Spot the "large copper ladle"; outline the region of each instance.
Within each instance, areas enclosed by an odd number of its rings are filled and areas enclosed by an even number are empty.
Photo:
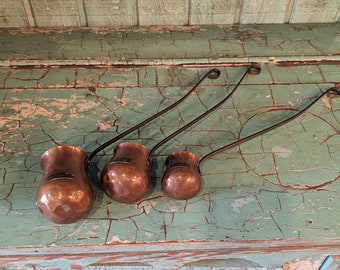
[[[200,166],[203,161],[221,152],[234,147],[279,127],[293,120],[302,114],[325,95],[327,94],[331,97],[336,97],[340,96],[340,89],[333,87],[325,91],[302,109],[286,108],[280,110],[286,110],[297,111],[297,113],[290,117],[259,131],[233,142],[207,154],[199,160],[194,153],[186,151],[178,151],[169,155],[167,159],[167,169],[162,178],[162,187],[165,193],[170,197],[180,200],[187,200],[197,195],[201,188]],[[201,119],[207,114],[203,114],[199,119]],[[256,113],[254,116],[250,117],[247,121],[257,115]]]
[[[44,217],[52,222],[60,224],[67,223],[73,223],[87,216],[92,208],[94,200],[94,194],[86,174],[87,166],[87,154],[79,148],[71,146],[57,146],[46,151],[41,157],[40,164],[43,171],[43,176],[36,197],[36,206]]]
[[[40,164],[43,171],[43,175],[36,197],[36,206],[45,218],[55,223],[71,223],[76,222],[87,216],[91,210],[94,202],[94,194],[87,175],[87,171],[91,160],[97,153],[121,138],[143,126],[176,106],[190,95],[199,85],[205,78],[215,79],[219,77],[220,71],[217,69],[211,69],[180,99],[161,111],[135,126],[103,144],[96,149],[88,156],[84,151],[79,148],[71,146],[57,146],[46,151],[41,157]],[[141,172],[143,181],[139,181],[137,175],[129,180],[136,184],[136,186],[131,186],[130,194],[125,194],[124,199],[131,195],[137,199],[147,192],[149,184],[149,172],[144,169],[149,166],[149,160],[143,159],[148,153],[146,148],[142,146],[135,147],[137,144],[130,143],[126,143],[117,147],[116,157],[123,162],[123,168],[129,160],[119,156],[126,153],[133,154],[134,157],[140,157],[142,167],[136,166],[136,172]],[[123,199],[120,201],[131,202],[134,200]],[[110,195],[110,190],[105,188],[106,192]],[[119,190],[119,184],[115,185]],[[125,192],[122,187],[121,193]],[[134,152],[128,149],[133,148]]]

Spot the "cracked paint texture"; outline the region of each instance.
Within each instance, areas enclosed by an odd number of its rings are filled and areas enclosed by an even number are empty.
[[[273,61],[287,60],[300,61],[308,59],[339,60],[339,51],[338,46],[339,38],[338,23],[330,24],[297,24],[289,25],[285,24],[269,25],[250,25],[192,26],[188,27],[182,26],[155,26],[131,28],[127,31],[114,31],[109,28],[88,29],[81,31],[76,31],[71,28],[64,31],[37,29],[18,30],[14,29],[1,29],[0,42],[0,61],[1,66],[12,65],[57,65],[62,61],[70,65],[74,64],[89,65],[107,65],[114,64],[129,65],[133,64],[144,65],[175,65],[224,62],[247,62],[251,59],[257,62],[256,58],[267,58]],[[18,40],[18,33],[22,38]]]
[[[95,190],[96,200],[92,211],[87,218],[77,223],[66,225],[56,225],[44,219],[35,207],[35,197],[42,175],[39,163],[41,154],[46,150],[57,145],[72,145],[80,147],[89,153],[102,143],[143,120],[180,98],[206,72],[208,68],[158,67],[110,67],[105,68],[53,67],[25,69],[4,67],[0,69],[1,86],[0,97],[0,176],[0,210],[3,224],[0,236],[0,247],[37,246],[59,246],[196,240],[252,240],[326,238],[337,237],[340,232],[339,200],[340,144],[340,98],[322,99],[303,115],[284,126],[211,158],[202,164],[203,188],[196,197],[187,201],[175,201],[165,196],[160,185],[166,156],[176,150],[189,150],[201,157],[213,150],[290,116],[294,111],[272,110],[287,107],[302,108],[323,91],[337,83],[339,78],[339,65],[321,65],[280,66],[273,64],[263,64],[261,75],[248,75],[231,99],[210,115],[157,150],[153,157],[154,163],[152,174],[154,184],[145,199],[134,205],[126,205],[110,200],[103,192],[98,183],[99,172],[112,157],[114,145],[107,148],[96,156],[91,172],[91,180]],[[183,103],[170,112],[123,139],[143,144],[150,149],[159,141],[215,104],[229,92],[246,69],[242,67],[221,67],[221,77],[215,80],[208,79]]]

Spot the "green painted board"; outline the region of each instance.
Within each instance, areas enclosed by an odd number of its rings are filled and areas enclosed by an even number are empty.
[[[188,25],[188,14],[189,0],[175,0],[171,1],[165,0],[138,0],[138,5],[139,25],[143,26],[144,25]]]
[[[101,143],[146,118],[177,99],[201,76],[207,69],[166,67],[89,69],[3,69],[4,77],[1,93],[1,172],[2,178],[0,208],[4,217],[1,238],[2,247],[95,244],[106,244],[117,242],[199,241],[208,240],[222,241],[231,240],[268,240],[280,238],[335,238],[340,232],[337,210],[340,162],[339,149],[339,98],[328,102],[321,100],[306,114],[285,126],[212,158],[202,165],[203,187],[199,195],[188,201],[176,201],[165,196],[160,186],[166,156],[176,150],[190,150],[200,157],[217,148],[291,115],[291,111],[281,111],[264,114],[247,121],[254,113],[278,106],[303,107],[322,91],[334,84],[323,80],[321,70],[332,68],[328,65],[291,67],[278,67],[274,65],[263,65],[262,75],[248,75],[234,97],[206,120],[199,123],[155,152],[153,175],[157,181],[145,200],[132,206],[111,201],[96,184],[98,179],[92,176],[96,194],[96,200],[93,210],[85,220],[69,225],[56,225],[44,219],[34,206],[35,196],[42,174],[39,162],[41,154],[47,149],[56,145],[72,145],[81,147],[88,153]],[[221,68],[221,77],[215,81],[208,80],[182,105],[151,124],[128,136],[124,140],[139,142],[150,148],[157,142],[210,107],[223,97],[225,85],[233,85],[244,71],[242,67]],[[109,147],[95,160],[97,168],[103,168],[112,156],[113,147]],[[334,74],[330,81],[337,80],[339,74]]]
[[[18,30],[2,30],[0,37],[0,66],[25,65],[45,65],[49,66],[68,65],[146,65],[186,65],[191,66],[217,63],[222,64],[257,62],[275,63],[287,61],[295,62],[304,61],[330,61],[339,60],[338,23],[329,24],[264,25],[216,26],[169,27],[162,28],[154,27],[131,28],[125,31],[121,29],[117,31],[108,28],[77,31],[71,29],[65,32],[53,30],[29,30],[22,32]]]
[[[11,27],[25,27],[29,26],[24,7],[23,1],[21,0],[14,0],[9,3],[5,1],[1,1],[0,4],[0,28]]]
[[[195,25],[200,24],[204,25],[205,24],[232,24],[238,22],[238,18],[240,7],[239,1],[221,0],[217,1],[201,0],[192,0],[190,3],[190,9],[189,24]]]
[[[255,0],[257,1],[250,0],[242,1],[242,13],[241,11],[239,22],[243,24],[255,24],[278,23],[284,23],[286,19],[286,15],[288,11],[288,6],[289,0],[281,1],[283,0],[278,0],[274,1],[270,0]]]
[[[0,28],[20,28],[24,27],[53,28],[63,29],[70,27],[111,27],[148,26],[152,25],[165,26],[178,25],[176,26],[193,25],[265,24],[306,23],[333,23],[339,21],[340,7],[337,0],[286,0],[282,1],[276,0],[256,0],[252,1],[246,0],[216,0],[212,1],[206,0],[138,0],[97,0],[75,0],[69,1],[65,0],[53,1],[25,0],[2,0],[0,6]]]
[[[6,269],[10,267],[43,268],[47,267],[100,269],[111,266],[171,268],[227,265],[237,258],[239,265],[244,267],[252,263],[272,268],[290,264],[293,269],[299,264],[318,267],[328,254],[339,255],[340,218],[338,214],[340,157],[340,98],[325,98],[319,101],[306,113],[288,124],[234,148],[214,156],[204,162],[201,167],[203,186],[198,196],[186,201],[177,201],[165,196],[160,184],[167,155],[173,151],[186,149],[201,157],[215,149],[292,115],[293,111],[282,109],[304,107],[323,91],[339,83],[339,70],[337,24],[315,25],[222,26],[169,28],[156,27],[131,29],[127,31],[100,30],[66,31],[4,30],[0,36],[0,204],[1,221],[0,240],[0,266]],[[153,186],[143,201],[130,205],[115,202],[105,195],[99,183],[100,171],[112,157],[115,144],[95,157],[90,176],[96,197],[93,209],[85,219],[74,224],[58,225],[47,221],[35,207],[35,197],[42,175],[40,159],[43,152],[56,145],[72,145],[80,147],[89,153],[102,143],[164,108],[185,94],[210,67],[218,67],[222,74],[217,80],[206,79],[185,102],[163,116],[121,140],[138,142],[150,148],[157,142],[215,104],[231,90],[245,70],[245,65],[258,61],[262,69],[259,75],[247,75],[233,97],[215,112],[166,144],[155,152],[152,172]]]
[[[339,1],[335,0],[326,0],[322,1],[316,0],[295,0],[290,19],[290,23],[299,23],[307,21],[315,23],[321,22],[325,20],[330,20],[337,21],[339,17],[340,13],[340,6]]]
[[[83,5],[83,1],[79,0],[63,1],[45,1],[33,0],[30,1],[34,16],[36,25],[38,27],[58,27],[62,28],[69,27],[78,27],[86,25],[86,20]]]
[[[87,18],[87,26],[92,26],[96,27],[101,26],[130,26],[137,25],[137,19],[136,0],[119,0],[121,1],[113,0],[92,0],[84,2],[84,7],[86,12]]]

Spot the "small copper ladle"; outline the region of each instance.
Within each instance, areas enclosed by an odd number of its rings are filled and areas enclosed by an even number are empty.
[[[273,125],[222,147],[206,155],[200,160],[193,153],[186,151],[178,151],[169,155],[166,161],[167,165],[167,169],[162,179],[162,187],[164,191],[169,197],[180,200],[186,200],[192,198],[197,195],[201,188],[200,164],[205,160],[216,154],[241,144],[252,139],[281,126],[291,121],[301,115],[326,94],[328,94],[330,98],[340,96],[340,90],[334,87],[332,87],[325,91],[305,107],[301,110],[292,108],[279,108],[282,110],[288,110],[297,111],[296,114]],[[203,114],[199,119],[203,118],[207,114]],[[172,138],[175,136],[170,135],[167,139]],[[254,116],[250,117],[248,120],[259,114],[255,114]],[[182,131],[179,129],[178,133]]]
[[[140,201],[148,192],[151,184],[150,169],[152,166],[152,159],[150,158],[148,149],[144,146],[140,144],[132,142],[124,142],[115,147],[113,158],[103,169],[101,175],[101,182],[105,193],[112,199],[119,202],[131,204]],[[90,155],[89,159],[91,159],[94,155],[107,146],[115,142],[167,112],[176,106],[191,94],[201,83],[205,78],[216,79],[220,76],[220,71],[214,68],[210,70],[194,85],[192,89],[179,100],[165,109],[159,112],[147,119],[119,135],[115,137],[99,147]]]
[[[36,197],[36,206],[45,218],[55,223],[63,224],[76,222],[87,216],[91,210],[94,202],[94,194],[87,175],[87,171],[91,160],[97,153],[121,138],[143,126],[154,119],[175,107],[192,93],[205,78],[215,79],[219,77],[220,71],[217,69],[211,69],[194,85],[192,89],[176,102],[142,122],[103,144],[93,151],[88,157],[86,153],[79,148],[71,146],[57,146],[46,151],[41,157],[40,164],[43,171],[43,176]],[[115,173],[119,176],[113,186],[110,180],[113,177],[112,172],[108,175],[108,179],[104,178],[104,189],[109,196],[120,201],[130,203],[140,199],[147,193],[149,186],[150,178],[149,174],[150,160],[148,160],[148,150],[143,146],[132,143],[124,143],[116,147],[114,160],[108,165],[115,167],[115,162],[121,163],[121,167]]]
[[[201,184],[199,168],[199,160],[193,153],[186,151],[179,151],[169,155],[166,161],[168,168],[163,178],[162,183],[163,189],[167,195],[176,199],[188,199],[194,197],[198,193],[201,188]],[[258,75],[261,71],[261,67],[254,65],[248,66],[248,67],[234,87],[225,97],[212,107],[181,128],[171,134],[155,145],[151,150],[149,154],[149,159],[151,159],[151,155],[161,146],[170,140],[214,111],[227,101],[228,101],[237,89],[247,74],[254,75]]]

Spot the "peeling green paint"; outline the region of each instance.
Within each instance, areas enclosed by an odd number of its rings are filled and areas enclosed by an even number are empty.
[[[299,28],[308,39],[313,39],[309,49],[299,45],[300,41],[284,37],[287,42],[277,45],[282,36],[268,26],[234,29],[230,33],[222,27],[208,27],[209,31],[202,33],[204,28],[193,28],[190,33],[164,31],[146,33],[135,31],[129,32],[126,39],[111,40],[115,46],[122,41],[126,47],[124,52],[113,50],[109,52],[118,65],[81,65],[86,56],[97,63],[108,51],[88,50],[102,34],[85,32],[15,34],[4,31],[0,52],[17,49],[14,56],[10,53],[0,61],[0,161],[0,212],[3,216],[0,237],[1,252],[14,252],[18,256],[32,247],[39,248],[71,247],[78,251],[86,244],[88,248],[113,247],[129,247],[133,244],[188,243],[187,248],[196,243],[212,242],[212,246],[222,243],[226,245],[261,242],[262,248],[276,239],[312,242],[329,241],[333,248],[340,232],[338,211],[340,158],[339,153],[339,98],[321,100],[306,113],[290,123],[238,147],[219,154],[203,163],[201,170],[204,183],[200,194],[189,201],[175,201],[165,196],[160,186],[166,156],[173,151],[187,149],[201,157],[210,151],[269,125],[290,115],[291,111],[270,110],[288,107],[301,108],[326,89],[339,83],[339,64],[335,56],[332,62],[319,60],[324,57],[334,57],[338,42],[334,36],[332,44],[321,44],[318,35],[327,28],[328,34],[337,28],[331,25],[308,30],[306,26]],[[222,75],[218,79],[205,81],[187,101],[157,120],[126,137],[125,140],[140,142],[150,148],[163,138],[215,104],[233,87],[244,70],[244,64],[257,59],[261,46],[266,46],[261,58],[261,75],[248,75],[231,100],[214,113],[159,149],[154,157],[153,177],[156,181],[145,200],[134,205],[125,205],[110,200],[97,185],[100,171],[90,172],[97,197],[93,210],[85,220],[74,224],[64,225],[53,224],[44,219],[35,207],[35,195],[43,173],[39,165],[41,153],[58,144],[79,146],[89,153],[101,143],[141,121],[170,104],[186,93],[210,66],[219,66]],[[217,251],[204,248],[200,256],[191,254],[183,261],[182,254],[172,257],[171,265],[178,268]],[[285,61],[281,62],[269,61],[267,57],[298,57],[307,52],[310,63]],[[95,165],[100,169],[112,158],[113,145],[96,157]],[[323,254],[317,249],[321,244],[309,245],[310,249],[316,249],[315,259],[304,258],[308,265],[320,265]],[[79,264],[105,263],[86,249],[86,256],[79,258]],[[25,47],[25,43],[36,42],[39,35],[50,41],[49,57],[43,54],[46,45],[32,45]],[[26,266],[44,264],[46,258],[34,258],[26,261]],[[233,38],[229,48],[227,41],[214,39],[222,33]],[[263,39],[268,38],[277,47],[288,46],[276,52]],[[139,256],[110,259],[116,262],[133,261]],[[67,267],[78,260],[65,254]],[[226,259],[229,248],[212,259]],[[222,63],[229,50],[235,54],[227,63]],[[148,52],[155,60],[149,65],[148,59],[139,59],[140,54],[148,58]],[[258,112],[266,112],[248,122],[249,117]],[[163,40],[154,51],[151,46],[155,41]],[[0,265],[9,262],[5,256],[0,257]],[[297,28],[288,27],[291,34],[297,34]],[[150,47],[135,44],[138,39]],[[143,262],[152,260],[148,252]],[[41,61],[39,66],[31,66],[34,61]],[[7,61],[13,61],[21,65],[13,66]],[[294,54],[291,50],[297,47],[301,48]],[[161,265],[159,258],[152,262]],[[210,36],[208,40],[197,42],[201,39]],[[263,36],[264,28],[270,32]],[[120,36],[115,31],[109,34]],[[65,262],[60,258],[60,267]],[[89,41],[84,43],[78,41],[83,39]],[[290,260],[296,258],[291,253]]]

